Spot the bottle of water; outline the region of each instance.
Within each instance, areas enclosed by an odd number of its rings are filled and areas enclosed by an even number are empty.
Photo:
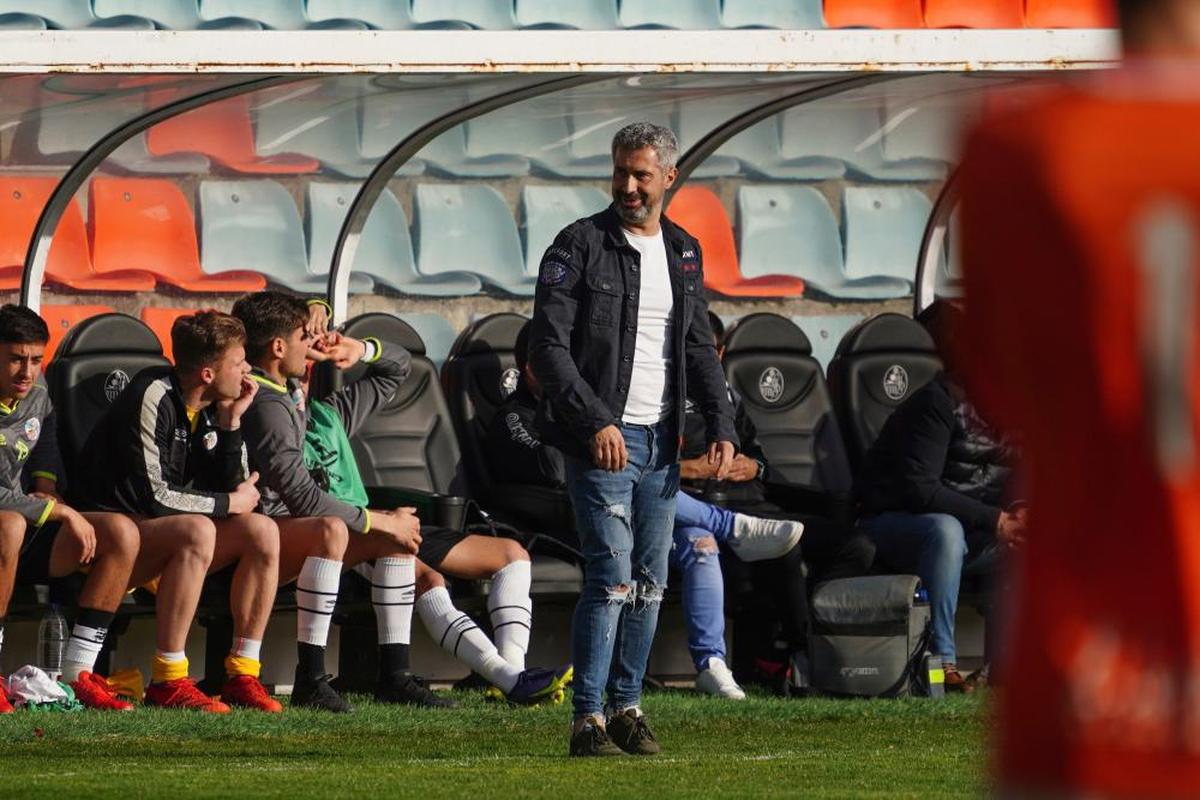
[[[69,633],[66,620],[56,604],[51,604],[43,616],[38,631],[38,652],[39,666],[53,680],[58,680],[61,675],[64,656]]]

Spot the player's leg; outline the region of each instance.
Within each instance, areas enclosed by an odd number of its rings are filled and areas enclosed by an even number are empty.
[[[9,511],[0,511],[0,649],[2,649],[4,634],[4,623],[15,583],[17,566],[27,527],[26,520],[19,514]],[[0,713],[11,713],[13,709],[4,691],[0,688]]]
[[[503,658],[519,670],[525,669],[532,622],[532,603],[530,592],[532,576],[530,556],[518,542],[505,538],[474,535],[469,535],[450,548],[440,562],[439,570],[449,575],[470,579],[491,579],[491,590],[488,597],[488,612],[496,646]]]

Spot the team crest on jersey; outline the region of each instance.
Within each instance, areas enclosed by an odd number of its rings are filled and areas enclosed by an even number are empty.
[[[123,390],[127,387],[130,382],[130,378],[128,374],[122,370],[117,369],[110,372],[106,378],[104,384],[104,393],[109,402],[113,403]]]
[[[909,376],[905,368],[900,365],[892,365],[885,373],[883,379],[883,387],[885,395],[893,401],[899,401],[905,397],[910,385]]]
[[[506,398],[516,391],[519,381],[519,372],[515,367],[511,367],[503,371],[500,380],[500,390],[502,398]]]
[[[24,436],[31,442],[36,442],[40,434],[41,428],[40,420],[36,418],[28,418],[24,424]]]
[[[208,431],[203,438],[203,442],[205,449],[211,451],[217,446],[217,435],[216,431]]]
[[[565,264],[552,260],[546,260],[541,267],[539,277],[539,282],[546,286],[557,286],[562,284],[565,279],[567,272],[567,268]]]
[[[785,383],[782,372],[774,366],[769,366],[761,373],[758,383],[759,392],[763,400],[768,403],[774,403],[779,401],[783,395]]]

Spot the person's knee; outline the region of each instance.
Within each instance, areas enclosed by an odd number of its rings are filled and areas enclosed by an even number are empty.
[[[212,519],[199,515],[187,515],[179,518],[178,523],[179,534],[178,539],[179,545],[178,554],[191,557],[203,561],[206,566],[212,561],[215,552],[216,532],[216,526]]]
[[[106,515],[102,525],[95,526],[99,538],[102,542],[103,551],[99,555],[132,564],[136,560],[141,540],[136,524],[130,518],[117,514]]]
[[[415,577],[415,587],[417,595],[422,595],[434,589],[445,587],[445,579],[440,573],[433,569],[426,566],[423,568],[418,567]]]
[[[349,531],[345,522],[335,517],[320,517],[321,545],[324,557],[340,561],[349,543]]]
[[[273,563],[278,561],[280,551],[279,530],[278,525],[270,518],[261,514],[250,514],[245,521],[246,535],[246,549],[243,553],[243,557],[249,556],[259,560]]]
[[[964,559],[967,551],[965,532],[961,522],[956,518],[947,514],[928,514],[927,546],[947,558],[960,561]]]
[[[505,538],[502,538],[497,540],[500,544],[500,550],[499,554],[506,565],[519,561],[530,561],[530,555],[520,543],[514,540]]]
[[[26,520],[18,514],[10,512],[0,512],[0,559],[7,560],[17,558],[25,536],[26,528]]]

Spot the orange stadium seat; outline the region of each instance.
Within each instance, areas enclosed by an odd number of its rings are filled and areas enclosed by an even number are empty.
[[[62,339],[74,325],[93,316],[114,311],[111,307],[100,305],[42,305],[40,314],[47,324],[49,328],[50,337],[45,352],[45,361],[48,362],[53,356]]]
[[[147,136],[147,148],[154,157],[180,153],[199,153],[230,169],[244,173],[288,174],[310,173],[318,170],[319,162],[312,158],[286,153],[262,157],[256,153],[254,132],[247,98],[239,96],[168,119],[149,129]]]
[[[732,227],[724,207],[719,198],[708,188],[696,186],[683,186],[671,200],[669,211],[670,218],[695,236],[701,242],[706,288],[724,295],[734,297],[798,297],[804,292],[804,282],[797,277],[769,275],[752,278],[744,278],[739,271],[737,252]]]
[[[1026,0],[1025,13],[1025,25],[1030,28],[1114,28],[1117,24],[1115,6],[1112,0]]]
[[[46,176],[0,177],[0,289],[13,289],[19,286],[25,257],[35,225],[58,179]],[[63,214],[52,243],[44,279],[79,290],[104,291],[152,291],[155,284],[153,277],[147,274],[128,271],[99,276],[94,273],[82,215],[77,203],[73,201]]]
[[[1024,0],[925,0],[924,24],[930,28],[962,28],[1001,29],[1020,28],[1025,27]]]
[[[825,0],[824,13],[827,26],[831,28],[860,27],[898,29],[925,28],[921,0]]]
[[[162,345],[164,355],[173,362],[173,356],[171,334],[171,328],[175,320],[182,315],[195,313],[198,309],[188,308],[162,307],[146,307],[141,310],[140,317],[142,321],[153,330]]]
[[[231,272],[208,276],[202,273],[193,211],[178,185],[166,179],[98,177],[92,180],[89,191],[89,227],[95,271],[100,274],[135,269],[153,273],[163,281],[188,291],[203,292],[248,292],[265,288],[266,282],[261,275],[251,272]]]

